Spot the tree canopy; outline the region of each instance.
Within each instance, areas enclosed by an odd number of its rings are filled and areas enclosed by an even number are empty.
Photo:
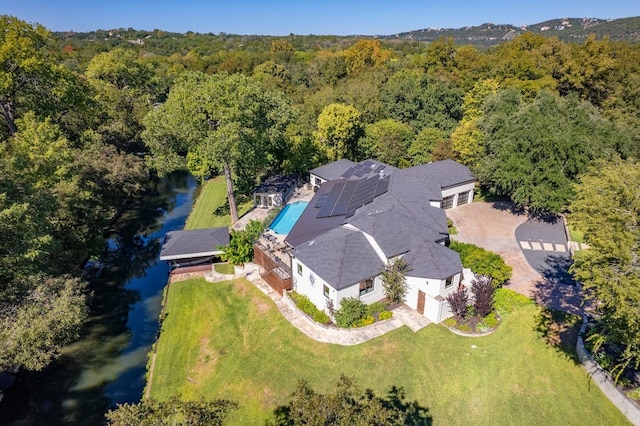
[[[261,171],[279,168],[288,150],[287,127],[293,120],[294,114],[288,103],[281,95],[266,91],[255,81],[248,77],[236,74],[229,75],[225,74],[209,75],[197,72],[188,72],[177,79],[169,94],[167,101],[150,112],[144,120],[146,128],[142,135],[152,154],[149,158],[150,165],[161,172],[166,173],[186,166],[196,177],[205,178],[223,169],[227,183],[227,191],[233,222],[238,220],[233,179],[246,191],[253,188]]]
[[[476,170],[482,182],[495,194],[510,196],[515,203],[528,207],[534,211],[561,212],[566,209],[573,195],[572,183],[584,172],[594,159],[610,157],[630,144],[630,136],[624,129],[605,118],[591,105],[573,97],[560,98],[548,92],[540,92],[533,102],[526,102],[519,93],[512,91],[499,92],[487,102],[485,116],[480,125],[485,134],[485,148]]]
[[[606,343],[623,346],[616,361],[616,370],[621,373],[628,369],[637,369],[640,364],[640,273],[640,227],[640,167],[636,160],[615,159],[609,162],[599,161],[592,165],[575,186],[576,196],[570,206],[569,224],[584,232],[589,249],[580,252],[572,268],[575,277],[583,284],[587,297],[593,300],[600,320],[605,330],[599,337]]]

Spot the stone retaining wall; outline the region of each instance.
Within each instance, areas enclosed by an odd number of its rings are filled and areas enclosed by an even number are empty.
[[[593,381],[620,411],[636,426],[640,426],[640,405],[626,396],[615,384],[607,372],[600,367],[586,349],[582,338],[587,322],[587,316],[584,316],[582,325],[576,345],[576,352],[579,359],[585,369]]]

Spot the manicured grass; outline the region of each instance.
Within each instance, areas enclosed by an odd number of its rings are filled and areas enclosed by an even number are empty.
[[[200,193],[192,210],[186,222],[185,229],[198,229],[225,226],[229,226],[231,221],[230,214],[226,205],[226,186],[223,175],[209,180],[202,185]],[[246,201],[238,204],[238,214],[241,216],[253,207],[253,201],[250,199]]]
[[[568,226],[571,240],[577,242],[581,244],[584,242],[584,233],[581,231],[577,230],[570,226]]]
[[[213,265],[216,272],[223,274],[227,274],[232,275],[235,273],[234,265],[227,263],[218,263]]]
[[[361,345],[347,347],[318,343],[308,338],[283,318],[272,301],[246,280],[209,284],[200,278],[171,284],[158,349],[152,392],[154,398],[164,399],[176,394],[186,397],[229,398],[238,401],[241,408],[230,416],[229,424],[263,424],[273,407],[286,402],[300,377],[308,380],[313,388],[323,392],[332,391],[341,372],[355,376],[361,386],[372,389],[379,395],[385,395],[393,385],[403,388],[408,399],[428,408],[436,424],[502,425],[507,424],[574,424],[578,425],[627,424],[626,420],[590,380],[584,370],[566,353],[546,343],[539,330],[545,321],[536,305],[525,306],[506,316],[496,333],[483,338],[458,337],[442,326],[430,325],[416,334],[405,327]]]

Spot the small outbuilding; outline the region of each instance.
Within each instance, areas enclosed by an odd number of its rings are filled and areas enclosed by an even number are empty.
[[[297,185],[298,180],[296,176],[292,175],[284,175],[281,174],[272,176],[267,179],[253,191],[254,199],[254,203],[256,207],[269,209],[284,205],[291,196]]]
[[[229,228],[225,227],[217,227],[204,229],[173,231],[167,232],[160,253],[160,260],[166,261],[170,262],[173,267],[181,267],[202,264],[210,262],[217,256],[224,252],[219,247],[228,245],[230,240]]]

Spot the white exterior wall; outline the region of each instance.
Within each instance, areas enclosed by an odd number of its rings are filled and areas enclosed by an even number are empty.
[[[338,291],[337,303],[334,308],[338,309],[340,306],[340,302],[343,298],[350,297],[360,298],[359,299],[366,304],[369,304],[380,300],[385,297],[382,285],[382,280],[378,277],[374,277],[374,287],[373,291],[369,293],[359,297],[359,283],[345,289]]]
[[[311,301],[319,309],[326,312],[327,304],[327,300],[332,300],[334,304],[335,310],[339,307],[337,298],[338,292],[310,269],[296,258],[292,258],[291,262],[292,266],[292,272],[293,290],[308,297]],[[329,298],[324,296],[323,289],[325,285],[329,287]],[[302,265],[302,274],[298,274],[298,266]]]
[[[442,191],[442,197],[444,198],[449,196],[454,195],[454,198],[452,208],[458,207],[458,194],[464,192],[469,192],[469,203],[473,202],[473,198],[474,192],[475,184],[476,183],[472,182],[467,184],[454,187],[446,189]]]
[[[293,288],[297,293],[306,295],[317,308],[327,312],[327,301],[332,299],[335,310],[339,309],[341,299],[348,297],[360,298],[366,305],[381,300],[384,296],[382,283],[379,277],[374,277],[374,287],[373,291],[361,297],[359,295],[359,283],[339,291],[335,289],[296,258],[292,258],[292,268]],[[329,287],[329,297],[324,296],[324,286]],[[298,274],[298,265],[302,265],[302,274]]]
[[[310,173],[310,181],[309,181],[313,186],[318,185],[318,186],[327,181],[324,179],[312,173]],[[320,182],[320,184],[317,183],[317,180],[321,181]]]
[[[407,276],[408,291],[404,302],[415,311],[418,307],[418,291],[425,293],[425,305],[424,316],[434,323],[438,323],[452,315],[445,298],[451,293],[457,290],[460,283],[461,274],[459,273],[453,276],[452,284],[449,288],[445,289],[446,280],[427,279],[420,277],[415,277]],[[440,296],[441,300],[437,300],[436,296]]]

